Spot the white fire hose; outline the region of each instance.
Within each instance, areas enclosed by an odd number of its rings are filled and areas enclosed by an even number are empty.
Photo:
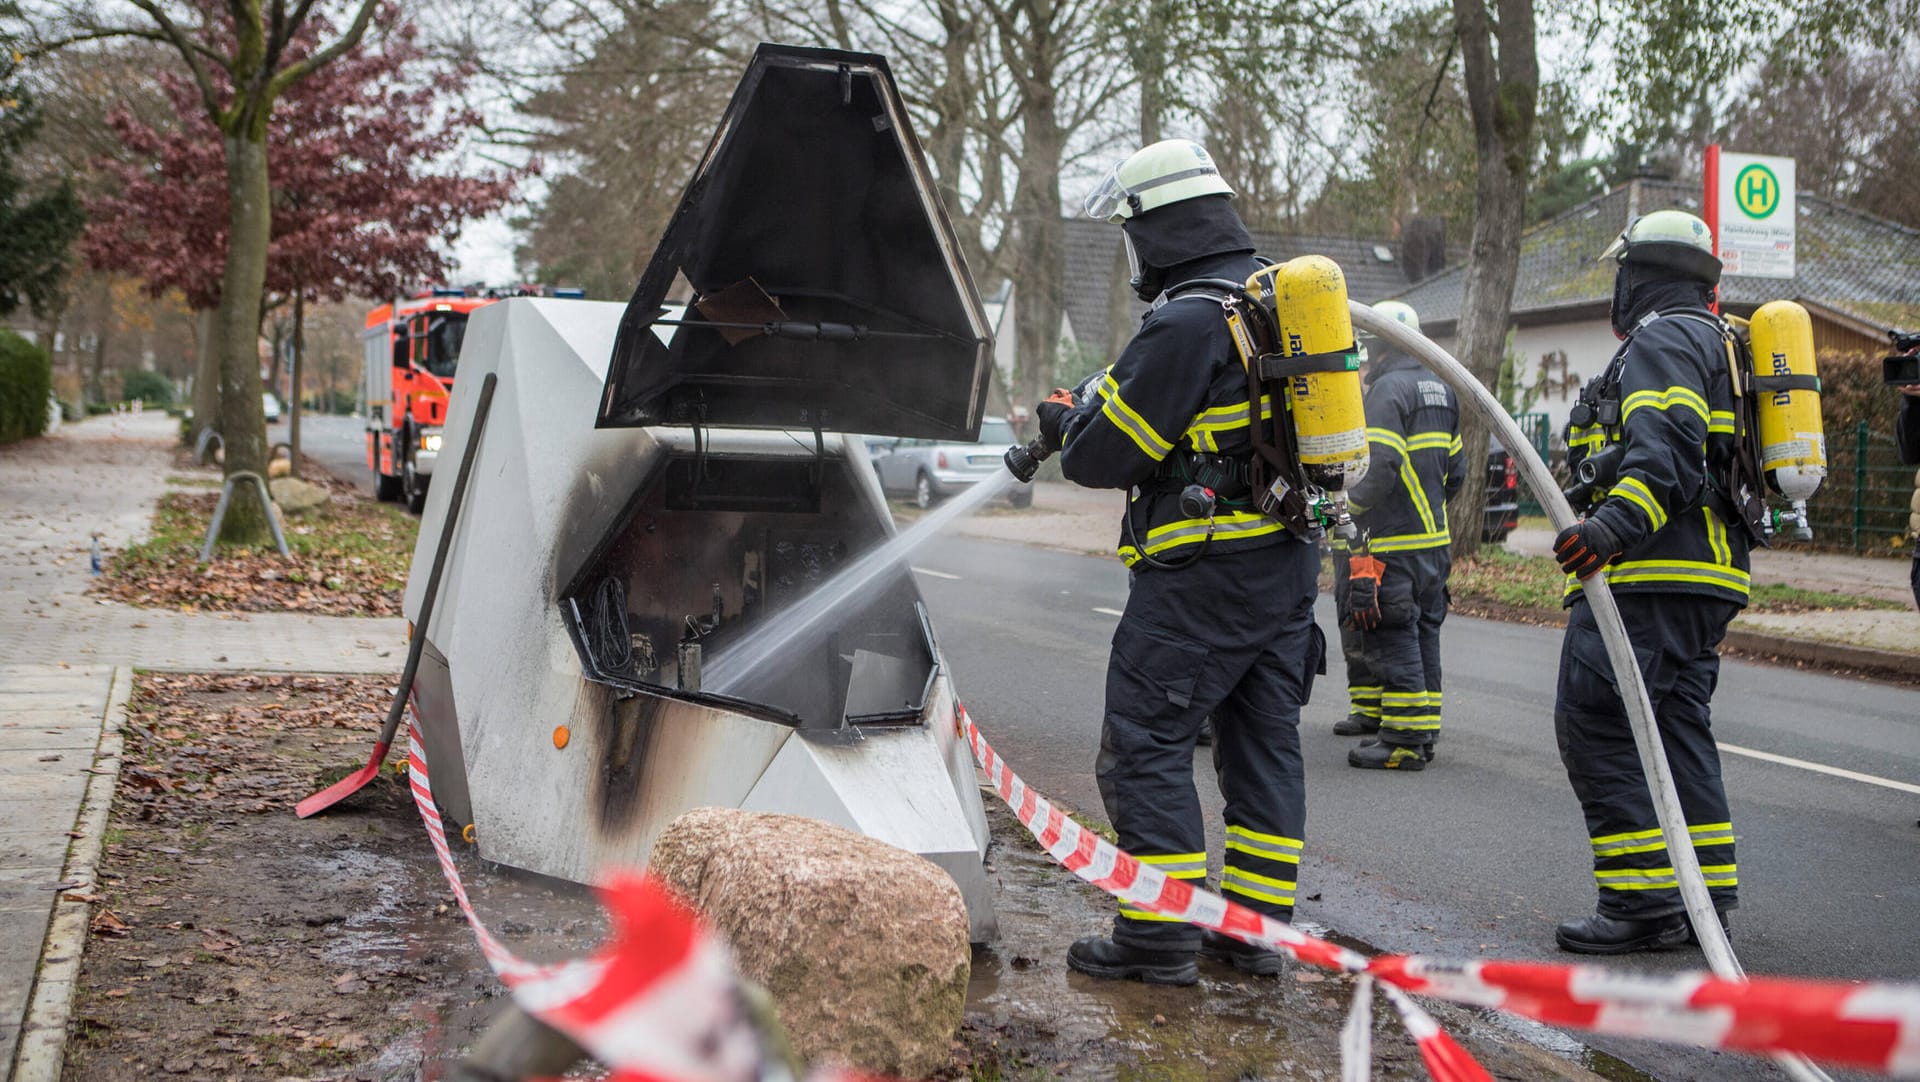
[[[1745,980],[1745,973],[1730,946],[1712,903],[1695,853],[1641,671],[1625,627],[1604,576],[1596,574],[1583,581],[1584,593],[1604,640],[1626,710],[1685,907],[1713,974],[1727,980]],[[1354,327],[1404,349],[1476,407],[1514,457],[1557,532],[1575,524],[1575,515],[1549,470],[1518,425],[1497,400],[1458,360],[1420,333],[1358,302],[1350,302]],[[1796,1082],[1831,1082],[1830,1077],[1803,1057],[1782,1054],[1774,1058]]]

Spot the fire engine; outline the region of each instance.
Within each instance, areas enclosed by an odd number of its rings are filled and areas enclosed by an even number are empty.
[[[375,473],[376,494],[380,500],[403,500],[410,511],[421,512],[440,449],[452,384],[471,311],[506,297],[540,295],[538,287],[503,290],[435,287],[411,298],[373,308],[366,319],[364,337],[364,393],[367,406],[366,450],[368,467]],[[578,289],[553,289],[553,297],[581,297]]]

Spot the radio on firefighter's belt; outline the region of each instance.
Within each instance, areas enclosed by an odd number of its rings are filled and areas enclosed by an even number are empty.
[[[1818,379],[1810,318],[1805,308],[1791,301],[1775,301],[1761,306],[1752,316],[1748,326],[1753,364],[1751,404],[1757,417],[1758,459],[1768,488],[1790,503],[1791,510],[1775,515],[1776,525],[1793,540],[1812,539],[1806,506],[1825,478],[1827,466]]]

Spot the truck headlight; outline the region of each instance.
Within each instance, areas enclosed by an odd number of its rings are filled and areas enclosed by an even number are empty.
[[[441,448],[443,439],[442,434],[436,432],[424,433],[420,438],[420,449],[429,452],[438,452]]]

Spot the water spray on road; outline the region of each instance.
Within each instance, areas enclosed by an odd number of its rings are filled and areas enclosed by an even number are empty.
[[[838,572],[796,604],[780,612],[745,635],[706,666],[702,679],[704,690],[725,695],[818,624],[835,616],[844,605],[861,597],[885,573],[907,560],[910,555],[947,530],[949,526],[1003,495],[1015,479],[1009,473],[998,472],[971,487]]]

